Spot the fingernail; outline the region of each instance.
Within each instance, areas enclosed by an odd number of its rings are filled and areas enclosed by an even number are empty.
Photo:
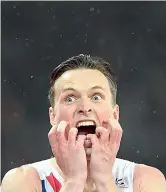
[[[57,131],[61,131],[60,130],[64,131],[67,125],[67,122],[65,121],[61,121],[59,124],[58,129],[57,127]]]

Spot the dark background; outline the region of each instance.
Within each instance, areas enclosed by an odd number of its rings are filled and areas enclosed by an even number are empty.
[[[51,157],[51,152],[47,137],[50,127],[48,115],[48,103],[47,99],[48,85],[48,78],[53,68],[61,62],[74,55],[82,53],[102,57],[109,61],[111,60],[116,71],[119,77],[119,84],[118,103],[120,106],[120,122],[124,130],[123,138],[120,151],[118,157],[141,163],[147,164],[159,168],[166,176],[166,82],[166,2],[1,2],[2,15],[1,19],[2,35],[2,78],[2,178],[9,169],[28,163],[45,159]]]

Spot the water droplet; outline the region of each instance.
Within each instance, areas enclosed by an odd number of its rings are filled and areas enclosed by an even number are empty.
[[[157,154],[157,159],[159,157]]]
[[[15,9],[16,7],[16,5],[11,6]]]
[[[97,11],[98,14],[101,13],[101,12],[98,8]]]
[[[55,31],[57,28],[56,26],[51,26],[51,30]]]
[[[139,153],[139,150],[137,150],[137,153]]]
[[[56,18],[55,14],[54,16],[53,14],[53,20],[57,19]]]
[[[34,76],[29,77],[32,79]]]
[[[92,6],[90,9],[90,12],[93,12],[94,10],[94,8]]]
[[[147,32],[151,32],[153,30],[151,28],[147,28]]]
[[[20,12],[17,12],[16,15],[19,16],[20,16]]]
[[[25,47],[29,47],[29,43],[24,44],[27,46]]]
[[[63,37],[62,33],[60,36],[61,40]]]
[[[18,117],[19,116],[17,112],[14,112],[13,115],[14,117]]]
[[[14,162],[11,162],[12,165]]]
[[[89,27],[89,23],[84,24],[87,26],[85,27]]]
[[[18,38],[19,37],[16,37],[16,41]]]
[[[47,58],[47,60],[51,59],[52,56],[50,54]]]
[[[153,110],[153,114],[156,114],[156,110]]]
[[[136,33],[132,32],[132,36],[133,35]]]

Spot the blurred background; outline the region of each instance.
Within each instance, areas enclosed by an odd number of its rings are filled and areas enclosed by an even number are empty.
[[[49,105],[47,99],[48,88],[49,83],[48,79],[51,72],[58,64],[72,56],[82,53],[101,57],[111,62],[119,78],[118,104],[120,105],[120,122],[124,131],[122,142],[118,157],[132,161],[157,167],[166,175],[166,82],[166,2],[120,2],[115,2],[1,2],[1,46],[2,50],[1,52],[2,72],[1,76],[2,88],[2,129],[1,133],[2,151],[2,178],[9,169],[25,164],[46,159],[52,156],[47,136],[50,127],[48,115],[48,109]]]

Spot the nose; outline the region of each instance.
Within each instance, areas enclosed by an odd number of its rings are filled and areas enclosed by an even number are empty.
[[[90,105],[91,104],[85,101],[83,103],[82,101],[78,107],[78,114],[87,115],[93,111],[92,108],[92,106]]]
[[[79,114],[83,114],[87,115],[88,113],[92,112],[92,109],[79,109],[78,112]]]

